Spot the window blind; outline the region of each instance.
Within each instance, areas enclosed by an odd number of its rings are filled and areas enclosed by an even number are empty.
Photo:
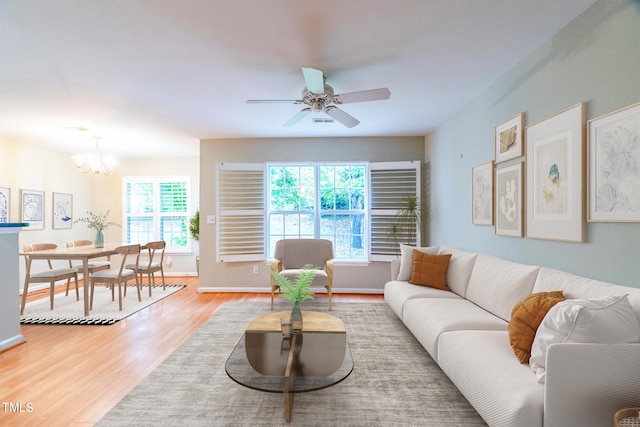
[[[265,235],[265,164],[229,164],[219,163],[217,167],[217,210],[218,214],[217,229],[217,262],[246,261],[266,260]]]
[[[372,261],[380,261],[392,259],[399,255],[399,248],[398,243],[402,243],[416,246],[420,244],[420,229],[417,223],[412,238],[407,241],[399,242],[393,238],[391,231],[393,225],[396,221],[396,215],[398,211],[398,207],[404,205],[409,197],[420,198],[420,161],[407,161],[405,162],[383,162],[371,163],[370,171],[370,204],[371,208],[370,225],[371,246],[370,253]]]

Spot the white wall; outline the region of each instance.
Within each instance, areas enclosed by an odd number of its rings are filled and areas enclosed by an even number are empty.
[[[84,223],[73,224],[72,229],[52,229],[52,192],[68,193],[73,195],[73,218],[84,217],[87,211],[99,213],[111,210],[108,218],[122,225],[122,176],[133,176],[144,175],[151,176],[184,175],[191,176],[192,194],[192,210],[197,209],[199,204],[199,157],[167,158],[121,159],[115,173],[108,177],[81,174],[75,167],[70,155],[35,145],[0,137],[0,186],[11,188],[11,222],[20,222],[20,189],[45,191],[45,230],[25,230],[20,233],[19,240],[20,247],[26,244],[42,242],[52,242],[64,247],[69,240],[86,239],[94,240],[94,232],[86,227]],[[194,243],[191,253],[178,255],[166,253],[172,257],[172,266],[165,265],[165,273],[169,275],[196,275],[195,257],[198,253],[198,244]],[[105,243],[119,243],[123,241],[122,228],[112,227],[105,231]],[[20,259],[20,288],[24,280],[24,260]],[[68,267],[68,263],[60,261],[58,265]]]
[[[484,93],[441,126],[427,138],[427,158],[431,171],[431,206],[433,218],[429,232],[431,244],[452,246],[472,251],[488,253],[520,262],[547,266],[598,279],[640,288],[640,263],[638,259],[638,242],[640,238],[640,223],[586,223],[586,243],[574,243],[496,236],[493,227],[471,225],[471,172],[473,166],[494,159],[494,126],[520,112],[525,112],[525,125],[534,123],[579,102],[586,102],[587,120],[640,101],[640,4],[631,0],[613,1],[601,0],[513,69],[508,71]]]

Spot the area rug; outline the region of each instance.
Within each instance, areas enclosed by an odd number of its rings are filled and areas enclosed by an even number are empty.
[[[21,324],[49,324],[72,325],[111,325],[163,299],[184,288],[184,285],[167,285],[165,290],[159,285],[152,288],[152,297],[148,297],[148,286],[142,286],[142,301],[138,302],[136,288],[131,286],[127,290],[127,296],[123,298],[123,311],[119,310],[117,288],[115,295],[115,301],[112,301],[111,292],[108,288],[102,286],[95,289],[93,308],[88,316],[84,317],[84,302],[81,290],[80,301],[76,300],[75,290],[70,290],[69,295],[57,294],[54,298],[54,310],[50,311],[50,301],[48,297],[26,303],[24,314],[20,318]]]
[[[324,426],[487,426],[481,418],[385,303],[334,303],[332,314],[344,319],[355,368],[350,376],[333,387],[295,395],[291,424],[284,423],[283,394],[256,391],[237,384],[225,374],[225,362],[250,320],[269,311],[269,304],[258,302],[230,302],[223,305],[217,313],[99,421],[96,427],[151,426]],[[326,304],[304,301],[303,310],[327,311]],[[276,310],[287,310],[286,306],[281,304]]]

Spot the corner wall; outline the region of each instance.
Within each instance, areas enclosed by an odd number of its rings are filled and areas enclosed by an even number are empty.
[[[579,102],[586,102],[587,120],[600,116],[640,101],[640,3],[630,0],[614,1],[600,0],[517,66],[507,72],[480,96],[426,138],[426,160],[430,165],[432,221],[429,226],[430,244],[451,246],[471,251],[487,253],[519,262],[555,268],[583,276],[640,288],[640,263],[638,259],[640,223],[586,223],[586,243],[572,243],[500,236],[495,235],[493,226],[474,226],[471,222],[471,173],[474,166],[494,159],[494,126],[521,112],[525,112],[525,127]]]

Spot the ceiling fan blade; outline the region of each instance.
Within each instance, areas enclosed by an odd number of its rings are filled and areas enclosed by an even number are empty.
[[[311,112],[311,108],[306,108],[304,109],[303,109],[286,122],[283,126],[284,127],[292,127],[303,119]]]
[[[380,88],[378,89],[366,90],[346,93],[340,94],[334,96],[334,100],[338,103],[342,104],[351,103],[381,100],[389,99],[391,93],[388,88]]]
[[[360,122],[356,119],[347,113],[340,109],[332,106],[325,109],[326,114],[327,114],[334,119],[341,123],[346,127],[351,128],[357,126]]]
[[[246,103],[251,104],[272,103],[300,103],[303,101],[295,100],[247,100]]]
[[[324,80],[322,71],[312,68],[302,67],[302,70],[308,91],[315,94],[324,94]]]

